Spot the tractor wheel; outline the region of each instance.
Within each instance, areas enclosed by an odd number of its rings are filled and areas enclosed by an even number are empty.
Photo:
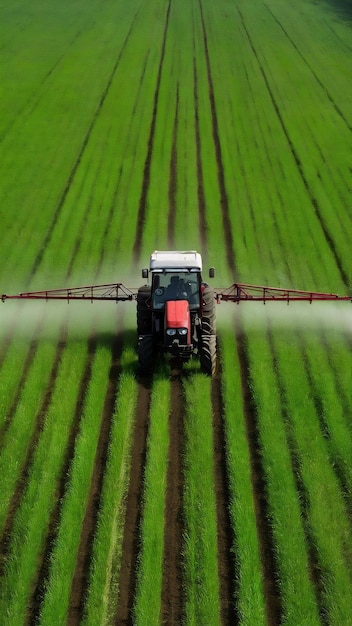
[[[216,335],[216,320],[215,307],[216,305],[214,295],[214,290],[210,286],[206,285],[203,292],[202,297],[203,301],[202,314],[202,333],[209,335]]]
[[[201,370],[211,376],[215,374],[216,364],[216,323],[214,290],[209,285],[205,285],[202,295],[202,315],[198,349],[201,367]]]
[[[152,333],[152,315],[150,303],[151,293],[151,287],[147,285],[139,288],[137,295],[137,329],[138,335],[147,335]]]
[[[155,358],[154,343],[154,339],[153,335],[149,334],[139,336],[137,349],[139,361],[139,365],[140,373],[144,375],[150,374],[154,366]]]
[[[203,372],[211,376],[215,375],[216,365],[216,335],[202,334],[200,338],[199,349],[199,355],[201,368],[202,372]]]

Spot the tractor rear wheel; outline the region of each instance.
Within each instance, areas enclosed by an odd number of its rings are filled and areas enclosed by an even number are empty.
[[[152,333],[152,322],[151,301],[150,303],[151,295],[151,288],[148,284],[144,286],[139,288],[137,295],[137,329],[138,335],[146,335]]]
[[[216,335],[216,320],[215,307],[216,305],[214,295],[214,289],[207,285],[204,288],[202,295],[202,332],[209,335]]]
[[[199,350],[199,354],[201,369],[203,372],[211,376],[215,375],[216,367],[216,335],[212,335],[202,334],[200,339]]]
[[[216,366],[216,322],[214,290],[210,286],[205,285],[202,295],[202,313],[201,326],[199,340],[199,348],[198,348],[201,367],[203,372],[211,376],[215,374]]]
[[[154,339],[153,335],[149,334],[147,335],[140,335],[138,339],[138,343],[137,350],[138,354],[140,374],[145,375],[150,374],[154,366],[155,360],[155,352]]]

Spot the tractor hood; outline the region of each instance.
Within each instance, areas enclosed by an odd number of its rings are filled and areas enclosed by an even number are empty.
[[[190,325],[190,321],[189,304],[187,300],[178,300],[174,301],[173,300],[165,302],[165,316],[166,328],[172,328],[176,329],[180,328],[184,328],[188,329]]]

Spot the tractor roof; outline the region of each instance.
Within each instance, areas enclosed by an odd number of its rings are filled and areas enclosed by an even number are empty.
[[[154,251],[151,256],[150,261],[150,271],[180,269],[178,270],[185,269],[196,271],[202,271],[202,262],[201,255],[195,251]]]

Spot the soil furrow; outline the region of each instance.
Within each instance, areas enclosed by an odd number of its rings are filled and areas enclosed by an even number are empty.
[[[28,283],[36,272],[42,261],[45,250],[49,244],[60,214],[84,153],[98,118],[108,94],[124,51],[126,47],[134,26],[140,7],[134,17],[121,48],[106,85],[85,136],[75,162],[72,168],[65,186],[53,215],[50,225],[44,238],[43,243],[37,255],[27,278]]]
[[[33,112],[42,98],[42,89],[50,77],[56,69],[82,33],[82,29],[80,29],[68,44],[64,51],[57,59],[50,69],[45,75],[36,90],[34,95],[26,102],[6,128],[4,130],[0,138],[0,143],[2,143],[17,121],[20,120],[23,125],[25,121]]]
[[[120,371],[120,360],[122,349],[122,337],[119,333],[112,344],[111,357],[108,386],[105,398],[97,447],[89,495],[81,531],[81,536],[71,590],[68,615],[68,623],[72,626],[80,624],[83,617],[84,605],[89,577],[89,570],[92,553],[94,534],[99,510],[101,493],[108,453],[108,449],[115,404],[116,393]],[[121,319],[117,327],[121,329]]]
[[[180,369],[173,368],[171,374],[170,405],[171,409],[169,419],[169,441],[167,483],[165,503],[165,521],[163,567],[160,623],[177,626],[183,622],[182,570],[183,524],[183,477],[182,466],[184,431],[184,396]]]
[[[137,223],[134,247],[133,252],[134,261],[137,263],[139,259],[141,250],[142,238],[145,220],[147,203],[147,197],[150,180],[150,174],[155,132],[159,95],[165,52],[171,5],[171,0],[169,0],[166,15],[162,46],[157,78],[154,95],[152,117],[149,135],[147,153],[144,166],[143,179],[138,211]]]
[[[229,508],[230,501],[229,482],[227,463],[225,427],[223,419],[223,403],[221,389],[221,371],[212,379],[211,398],[212,402],[214,449],[214,475],[216,502],[217,526],[218,568],[220,587],[220,606],[221,622],[223,626],[234,626],[240,622],[235,602],[236,592],[236,565],[233,551],[234,543],[234,533],[231,523]]]
[[[168,244],[171,250],[174,245],[174,228],[176,216],[176,210],[177,206],[176,204],[177,182],[177,143],[178,121],[179,99],[179,86],[177,83],[176,96],[175,116],[174,119],[172,145],[170,164],[169,187],[168,193],[169,199],[168,233]]]
[[[115,620],[115,624],[119,626],[133,626],[133,606],[136,588],[138,555],[140,546],[140,526],[142,511],[143,478],[146,456],[147,437],[149,425],[150,390],[151,380],[143,377],[139,382],[136,417],[131,455],[131,461],[129,485],[126,501],[126,508],[122,549],[122,553],[118,587],[119,591],[118,605]]]
[[[324,24],[332,33],[334,37],[337,41],[339,46],[350,52],[352,51],[352,46],[348,45],[336,32],[331,25],[328,20],[324,20]]]
[[[344,269],[343,264],[333,238],[328,229],[324,221],[321,210],[307,179],[305,175],[303,166],[295,147],[292,141],[280,110],[278,103],[271,88],[267,75],[261,63],[253,42],[245,23],[243,15],[238,7],[236,7],[241,19],[242,25],[262,76],[268,93],[279,122],[288,144],[294,161],[315,213],[327,243],[331,251],[343,282],[347,289],[349,286],[349,281],[348,276]]]
[[[243,408],[249,448],[251,471],[251,480],[253,488],[253,494],[257,531],[259,543],[263,575],[263,586],[266,605],[267,622],[269,626],[278,626],[281,622],[282,608],[275,557],[274,541],[272,529],[270,522],[269,510],[266,493],[265,474],[261,457],[259,433],[256,409],[251,393],[249,382],[249,375],[250,367],[245,345],[245,338],[242,330],[237,322],[236,334],[238,357],[239,357]]]
[[[38,561],[37,579],[34,584],[34,590],[29,605],[27,622],[29,626],[33,626],[38,623],[41,607],[50,573],[50,559],[55,543],[60,524],[62,508],[62,504],[68,485],[71,464],[74,458],[76,438],[79,432],[80,423],[82,415],[84,401],[88,388],[97,342],[96,335],[94,334],[88,339],[88,356],[78,392],[77,400],[68,440],[66,452],[61,471],[56,491],[54,507],[51,512],[49,524],[44,546]]]
[[[235,252],[233,246],[231,225],[229,205],[225,182],[224,168],[222,156],[218,119],[216,109],[215,96],[208,45],[204,15],[201,0],[199,0],[201,18],[205,53],[209,91],[209,96],[211,111],[213,138],[217,165],[218,181],[223,224],[223,229],[226,252],[227,263],[235,277],[236,275],[236,267]]]
[[[194,85],[194,100],[195,122],[195,135],[196,149],[197,171],[197,186],[198,204],[199,226],[199,235],[202,249],[207,251],[207,234],[206,211],[206,203],[204,187],[201,153],[201,139],[198,106],[198,82],[196,62],[196,57],[193,55]]]
[[[20,400],[22,390],[27,378],[28,373],[35,356],[38,346],[39,340],[37,337],[37,331],[38,333],[41,322],[29,346],[28,352],[23,367],[22,374],[19,381],[11,404],[3,424],[0,430],[0,453],[6,442],[5,436],[13,418]]]
[[[314,78],[322,89],[335,110],[349,130],[352,132],[352,126],[351,126],[341,110],[334,100],[332,96],[324,84],[319,78],[308,61],[299,49],[287,31],[272,11],[268,5],[264,4],[265,7],[276,22],[293,47],[297,53],[301,58],[310,71]]]
[[[65,328],[58,343],[55,357],[46,391],[41,405],[35,419],[35,425],[34,430],[29,440],[27,450],[22,469],[9,504],[7,515],[0,543],[0,556],[1,560],[0,571],[0,577],[4,571],[2,565],[5,563],[10,541],[13,524],[16,512],[20,505],[24,491],[27,485],[29,473],[32,462],[35,452],[44,424],[46,414],[51,400],[54,384],[64,348],[66,344],[65,338],[66,330]]]
[[[7,325],[6,332],[3,337],[1,342],[0,349],[0,371],[2,367],[6,356],[6,355],[16,331],[20,324],[20,317],[21,313],[19,309],[15,309],[12,313],[11,320]]]

